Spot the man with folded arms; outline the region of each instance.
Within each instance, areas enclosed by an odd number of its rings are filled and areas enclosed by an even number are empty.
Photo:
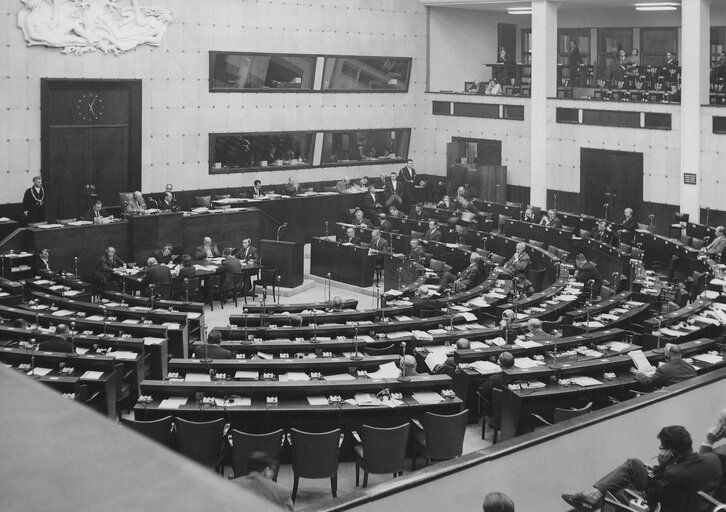
[[[716,455],[712,453],[701,455],[693,452],[691,436],[684,426],[665,426],[659,433],[657,437],[660,442],[657,465],[650,470],[640,459],[631,458],[596,483],[593,488],[576,494],[562,494],[563,500],[579,511],[594,511],[600,507],[607,493],[618,494],[627,488],[633,488],[642,494],[652,511],[659,503],[661,512],[699,512],[707,510],[698,503],[697,492],[702,491],[711,494],[721,482],[722,472],[721,463]]]
[[[530,256],[525,252],[526,244],[522,242],[516,243],[516,250],[514,255],[507,261],[503,267],[503,270],[508,274],[523,279],[527,279],[527,270],[531,261]]]

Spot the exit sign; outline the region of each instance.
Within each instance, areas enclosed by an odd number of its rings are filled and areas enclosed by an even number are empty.
[[[697,183],[697,174],[693,173],[684,173],[683,176],[684,184],[689,184],[696,185]]]

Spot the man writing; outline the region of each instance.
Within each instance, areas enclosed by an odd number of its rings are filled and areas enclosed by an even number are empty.
[[[599,296],[603,281],[603,279],[595,264],[587,259],[581,252],[576,258],[576,265],[578,269],[576,277],[577,281],[584,284],[582,291],[582,296],[584,300],[593,299]]]
[[[109,222],[114,219],[114,215],[108,215],[108,213],[103,209],[101,200],[96,199],[93,203],[91,209],[86,213],[85,220],[91,221],[95,224],[105,224]]]
[[[150,285],[170,285],[172,281],[171,270],[165,265],[160,265],[154,256],[147,259],[147,266],[140,284],[142,289],[145,290],[147,295],[151,296],[151,290]]]

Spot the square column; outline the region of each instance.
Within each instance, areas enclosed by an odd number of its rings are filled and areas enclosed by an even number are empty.
[[[531,145],[530,204],[537,206],[546,207],[547,191],[547,166],[549,159],[547,152],[547,103],[549,97],[556,97],[557,91],[556,75],[557,71],[557,29],[558,23],[557,14],[558,4],[547,0],[532,0],[532,30],[531,105],[530,111]]]
[[[711,0],[682,0],[682,54],[678,57],[682,68],[681,113],[681,147],[680,212],[689,214],[692,221],[698,222],[700,217],[700,197],[701,179],[700,172],[701,146],[701,105],[708,104],[709,63],[710,47],[710,8]],[[684,178],[685,173],[696,174],[696,184],[686,184]]]

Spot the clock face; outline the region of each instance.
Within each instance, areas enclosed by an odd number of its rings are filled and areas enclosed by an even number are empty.
[[[94,121],[99,119],[103,115],[104,109],[104,105],[103,101],[97,93],[87,92],[81,94],[76,104],[77,114],[80,119],[86,121]]]

